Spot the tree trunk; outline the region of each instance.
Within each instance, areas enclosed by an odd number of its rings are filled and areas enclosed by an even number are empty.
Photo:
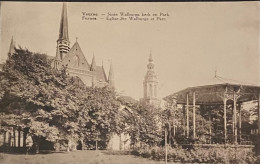
[[[172,139],[171,132],[172,134],[171,128],[171,124],[169,122],[169,144],[171,148],[171,137]]]
[[[21,145],[20,140],[21,136],[21,132],[19,128],[18,133],[18,147],[22,146]]]
[[[120,137],[119,145],[119,149],[122,150],[122,143],[121,132],[119,137]]]
[[[23,131],[23,147],[26,148],[26,141],[27,135],[29,131],[29,128],[24,128]]]
[[[7,141],[6,140],[6,130],[3,135],[5,136],[3,136],[4,138],[4,145],[5,145]]]
[[[11,144],[11,132],[9,132],[8,135],[8,143],[9,147],[13,146]]]
[[[96,145],[96,150],[98,150],[98,141],[97,140],[95,141]]]
[[[16,131],[14,127],[13,130],[13,139],[14,145],[12,146],[16,147]]]
[[[71,142],[72,141],[68,140],[67,152],[71,151],[70,150]]]
[[[33,136],[32,138],[33,142],[33,147],[35,151],[36,154],[39,154],[39,147],[41,139],[41,138],[37,136]]]
[[[165,164],[167,164],[167,128],[165,128]]]
[[[85,147],[84,142],[82,138],[81,141],[80,141],[82,146],[81,149],[82,150],[86,149],[85,148],[84,145]]]
[[[35,146],[36,150],[35,148],[35,153],[38,154],[39,154],[39,143],[37,141],[37,144]]]
[[[26,145],[26,135],[27,135],[24,131],[23,136],[23,146],[25,149]]]

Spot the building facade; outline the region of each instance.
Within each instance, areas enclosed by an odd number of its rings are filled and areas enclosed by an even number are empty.
[[[83,53],[77,40],[76,41],[73,45],[74,46],[70,47],[69,35],[68,31],[68,27],[67,8],[66,3],[63,3],[61,17],[59,33],[59,36],[57,42],[56,52],[56,56],[54,60],[54,66],[56,69],[60,69],[64,66],[68,67],[67,68],[68,74],[73,77],[77,77],[81,79],[84,84],[88,86],[96,86],[100,87],[108,85],[114,88],[114,75],[112,67],[112,64],[111,64],[108,77],[106,76],[104,68],[102,63],[102,66],[98,66],[96,65],[95,56],[93,55],[92,61],[90,64],[85,57],[84,53]]]

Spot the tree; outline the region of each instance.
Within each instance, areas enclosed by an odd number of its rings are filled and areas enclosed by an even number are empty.
[[[81,122],[81,131],[82,131],[86,141],[95,141],[99,140],[103,141],[103,147],[105,148],[107,143],[110,138],[112,133],[114,132],[118,133],[119,129],[118,124],[118,114],[119,104],[116,100],[114,90],[108,87],[100,87],[98,88],[86,87],[83,95],[80,100],[82,103],[79,108],[80,108],[80,114],[79,118]]]
[[[0,79],[1,97],[0,96],[1,115],[2,124],[7,127],[22,128],[24,129],[29,128],[28,134],[32,137],[36,151],[37,153],[39,149],[39,142],[42,140],[54,141],[64,139],[68,140],[68,134],[74,134],[74,129],[77,129],[77,113],[78,109],[74,98],[66,89],[70,86],[69,79],[65,73],[65,68],[61,71],[54,70],[51,66],[51,62],[45,54],[34,53],[24,49],[20,48],[15,50],[15,54],[10,55],[4,66],[3,71],[0,75]],[[2,118],[5,118],[9,116],[13,116],[13,122],[9,122]]]
[[[153,107],[154,106],[146,105],[142,104],[141,102],[135,101],[131,98],[127,97],[123,96],[125,97],[119,97],[118,100],[122,104],[126,106],[132,110],[128,111],[121,114],[121,119],[120,121],[122,125],[121,129],[125,129],[121,132],[130,134],[133,147],[137,143],[145,144],[149,146],[157,145],[161,140],[161,134],[159,121],[160,110]]]
[[[192,138],[188,138],[185,136],[186,128],[186,111],[183,107],[182,105],[178,105],[177,106],[175,94],[168,96],[164,98],[165,104],[164,110],[162,112],[162,118],[163,122],[168,124],[169,125],[168,130],[168,140],[170,144],[174,142],[175,144],[192,143],[197,142],[201,143],[205,143],[206,142],[205,137],[209,132],[210,126],[210,121],[208,121],[208,116],[206,110],[203,110],[204,108],[201,110],[196,110],[195,116],[196,120],[195,125],[196,123],[196,138],[190,137]],[[189,116],[189,124],[191,129],[193,128],[193,117],[191,113]],[[189,110],[189,114],[190,113],[194,112],[190,109]],[[193,131],[191,130],[189,135],[192,135]],[[174,134],[176,136],[173,138]]]

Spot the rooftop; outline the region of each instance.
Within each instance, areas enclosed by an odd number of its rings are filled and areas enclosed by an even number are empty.
[[[195,93],[196,104],[223,104],[223,100],[224,96],[228,100],[232,100],[233,96],[237,96],[237,102],[240,103],[250,101],[257,100],[260,92],[260,87],[259,85],[242,82],[235,80],[225,78],[218,76],[216,76],[204,85],[201,85],[189,87],[174,93],[164,98],[165,99],[171,98],[176,100],[178,104],[186,104],[187,102],[187,94],[189,97],[189,103],[192,103],[193,99],[193,93]],[[227,101],[228,104],[233,102]]]

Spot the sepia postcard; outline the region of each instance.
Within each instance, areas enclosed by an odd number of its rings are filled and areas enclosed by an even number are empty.
[[[68,163],[83,164],[128,164],[145,163],[149,164],[180,163],[260,163],[260,3],[255,1],[225,2],[36,2],[0,1],[0,8],[0,163],[7,164]]]

